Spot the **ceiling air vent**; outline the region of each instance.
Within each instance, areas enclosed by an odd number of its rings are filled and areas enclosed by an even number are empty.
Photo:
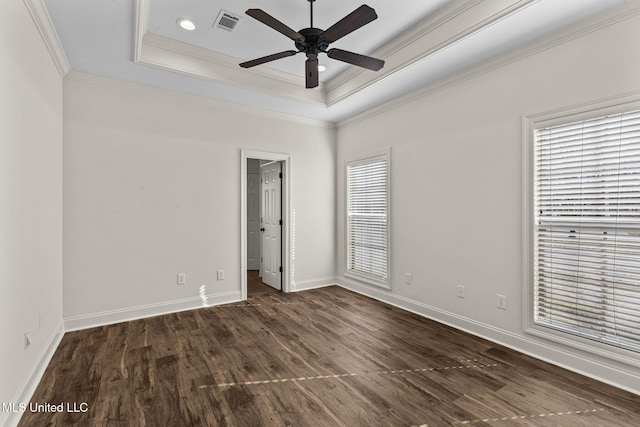
[[[214,26],[228,31],[232,31],[235,27],[239,20],[239,17],[226,11],[221,10],[216,19]]]

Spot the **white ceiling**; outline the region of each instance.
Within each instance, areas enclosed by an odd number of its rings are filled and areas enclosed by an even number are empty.
[[[285,50],[295,49],[293,41],[243,13],[250,8],[261,8],[296,31],[310,26],[310,3],[306,0],[274,0],[267,2],[251,0],[228,0],[224,1],[192,0],[188,2],[172,0],[151,0],[149,31],[244,60],[249,60]],[[336,42],[330,46],[365,54],[368,54],[400,34],[406,28],[414,26],[453,0],[404,0],[400,2],[380,1],[369,2],[379,16],[377,20]],[[314,27],[326,29],[361,5],[363,1],[327,0],[317,0],[314,4]],[[268,64],[271,68],[303,77],[305,56],[299,55]],[[221,9],[241,18],[232,33],[212,26]],[[329,68],[320,77],[323,83],[346,69],[348,65],[321,55],[321,62]],[[197,30],[192,32],[182,30],[175,23],[179,17],[188,18],[197,24]]]
[[[319,61],[329,68],[320,75],[321,87],[304,90],[304,55],[298,55],[249,69],[241,69],[237,63],[294,48],[291,40],[245,14],[247,8],[260,8],[297,31],[309,26],[309,2],[301,0],[43,0],[73,70],[125,80],[307,118],[337,122],[436,82],[621,4],[624,0],[403,0],[396,1],[367,0],[367,4],[375,9],[379,18],[330,46],[378,57],[386,61],[385,67],[378,72],[361,69],[321,56]],[[363,0],[317,0],[314,4],[314,26],[325,29],[361,5]],[[241,19],[232,32],[212,27],[221,9]],[[189,18],[198,26],[192,33],[180,29],[175,22],[180,18]]]

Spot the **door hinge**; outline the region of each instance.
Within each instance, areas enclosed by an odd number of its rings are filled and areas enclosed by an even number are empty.
[[[282,172],[279,173],[279,177],[280,179],[284,176],[282,176]]]
[[[279,267],[279,272],[282,272],[282,266]]]
[[[282,226],[283,222],[282,223],[282,219],[279,220],[279,225]]]

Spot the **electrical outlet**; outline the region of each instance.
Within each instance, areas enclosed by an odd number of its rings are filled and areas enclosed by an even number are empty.
[[[501,309],[506,310],[507,306],[507,298],[505,295],[497,294],[497,308]]]
[[[405,273],[405,277],[406,279],[405,283],[408,285],[412,285],[413,283],[413,278],[412,273]]]
[[[464,286],[460,285],[458,285],[457,288],[457,297],[460,298],[465,298],[465,293]]]
[[[224,280],[225,276],[224,274],[224,270],[223,269],[219,269],[218,271],[217,269],[217,280]]]
[[[177,285],[185,285],[186,283],[186,273],[179,273],[177,276]]]

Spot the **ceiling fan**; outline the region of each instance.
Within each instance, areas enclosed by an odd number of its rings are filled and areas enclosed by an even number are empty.
[[[305,71],[306,88],[315,88],[319,85],[318,53],[326,53],[327,57],[375,71],[380,70],[384,65],[384,61],[379,59],[340,49],[334,48],[327,50],[330,44],[374,20],[378,17],[374,9],[366,5],[361,6],[326,30],[313,27],[313,4],[316,0],[308,0],[310,4],[310,27],[302,29],[297,32],[260,9],[248,9],[245,13],[293,40],[297,50],[288,50],[238,64],[244,68],[248,68],[301,53],[305,53],[307,57]]]

